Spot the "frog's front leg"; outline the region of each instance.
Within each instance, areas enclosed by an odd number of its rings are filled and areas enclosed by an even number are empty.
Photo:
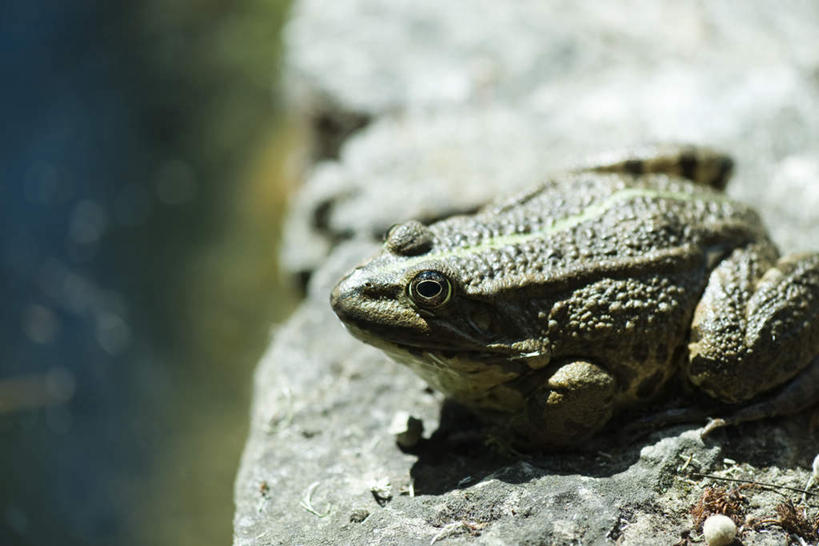
[[[738,421],[789,413],[819,401],[819,385],[801,385],[816,382],[815,366],[810,363],[819,355],[819,254],[795,254],[779,259],[773,246],[764,242],[736,249],[714,269],[693,318],[686,371],[691,382],[721,401],[734,404],[744,403],[764,392],[781,386],[790,381],[786,389],[755,408]]]
[[[614,377],[601,367],[587,361],[573,361],[562,365],[543,382],[528,393],[526,408],[515,428],[518,433],[528,438],[539,447],[574,445],[601,429],[612,416],[617,385]]]

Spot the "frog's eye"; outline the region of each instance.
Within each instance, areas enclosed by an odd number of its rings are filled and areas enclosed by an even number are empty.
[[[408,288],[408,292],[411,300],[420,307],[428,309],[432,309],[440,307],[445,304],[450,300],[452,293],[452,286],[449,280],[443,275],[436,271],[429,270],[418,273],[411,281]]]

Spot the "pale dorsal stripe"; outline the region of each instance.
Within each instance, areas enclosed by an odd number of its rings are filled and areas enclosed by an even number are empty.
[[[723,194],[699,192],[690,193],[660,190],[645,188],[625,188],[611,195],[605,199],[586,208],[582,213],[555,221],[542,229],[526,233],[517,233],[486,238],[478,244],[448,250],[434,251],[421,255],[407,258],[402,257],[376,270],[380,273],[388,274],[413,267],[418,264],[442,258],[463,258],[504,247],[518,245],[564,231],[569,230],[578,225],[598,218],[619,203],[638,198],[655,198],[687,202],[701,200],[711,202],[721,202],[729,200]]]

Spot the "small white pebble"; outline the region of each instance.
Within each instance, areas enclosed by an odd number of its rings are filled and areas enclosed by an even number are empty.
[[[382,503],[393,498],[391,482],[388,477],[375,478],[370,483],[370,490],[378,503],[383,505]]]
[[[812,465],[812,473],[805,487],[804,492],[802,496],[802,502],[806,504],[806,499],[808,491],[817,483],[819,482],[819,454],[814,459]]]
[[[703,528],[703,533],[708,546],[725,546],[731,543],[737,535],[737,529],[735,523],[727,516],[720,514],[716,514],[708,517],[704,523]]]

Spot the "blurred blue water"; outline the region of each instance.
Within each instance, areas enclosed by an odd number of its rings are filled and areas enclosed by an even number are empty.
[[[0,462],[0,544],[108,544],[126,540],[126,517],[134,486],[149,469],[151,408],[140,408],[136,402],[163,383],[162,367],[154,363],[131,314],[138,259],[123,261],[124,249],[115,247],[150,214],[151,198],[142,182],[140,141],[127,100],[128,80],[115,50],[108,48],[109,33],[116,32],[115,22],[98,3],[43,0],[5,2],[0,10],[0,62],[4,82],[0,88],[3,121],[0,130],[0,280],[0,436],[3,446]]]

